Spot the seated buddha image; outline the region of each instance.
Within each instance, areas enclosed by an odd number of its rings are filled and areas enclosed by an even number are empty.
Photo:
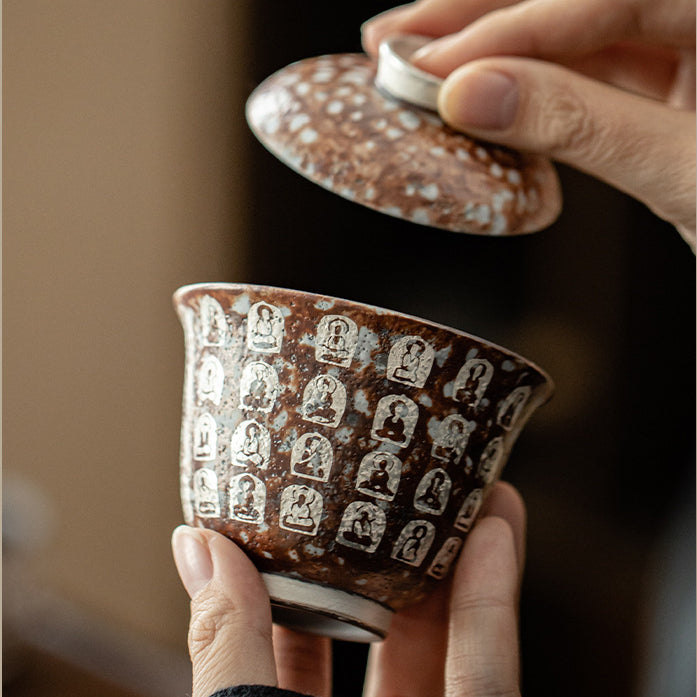
[[[357,326],[351,319],[337,315],[330,315],[322,318],[317,329],[315,357],[318,361],[347,367],[351,362],[356,345],[357,333]]]
[[[217,442],[216,423],[210,413],[204,413],[197,420],[194,432],[194,459],[199,460],[210,460],[214,459],[217,451]]]
[[[270,411],[275,401],[278,389],[278,383],[276,375],[270,366],[262,362],[256,362],[245,366],[241,382],[241,406],[246,409],[266,412]]]
[[[396,492],[391,486],[391,480],[395,478],[391,473],[393,466],[392,460],[395,457],[385,453],[378,453],[372,457],[372,461],[368,463],[369,469],[362,464],[359,473],[359,480],[356,488],[365,493],[389,500],[393,498]]]
[[[461,369],[455,381],[453,398],[457,401],[461,402],[473,408],[478,405],[491,379],[493,372],[493,367],[487,360],[474,358],[467,361]]]
[[[493,481],[498,473],[499,465],[503,452],[503,439],[500,437],[496,437],[489,442],[486,446],[480,457],[478,467],[477,474],[485,483],[489,483]]]
[[[215,356],[207,355],[202,360],[198,376],[198,386],[197,390],[200,401],[211,401],[216,404],[219,404],[223,390],[224,376],[223,366]]]
[[[402,338],[394,344],[388,357],[387,374],[388,379],[416,387],[423,387],[431,369],[434,357],[434,349],[418,336],[410,336]]]
[[[252,306],[248,315],[248,347],[252,350],[267,353],[276,353],[280,351],[283,331],[283,320],[280,311],[272,305],[261,302]]]
[[[224,345],[227,331],[227,324],[225,315],[219,303],[213,298],[209,296],[203,296],[201,300],[200,309],[201,333],[204,345],[215,346]]]
[[[389,413],[384,420],[382,425],[376,432],[380,438],[397,443],[404,443],[407,439],[405,432],[406,425],[405,421],[408,411],[407,405],[400,401],[393,401],[389,407]]]
[[[394,371],[394,376],[404,382],[408,382],[415,383],[417,379],[417,374],[424,348],[423,342],[413,339],[407,345],[406,350],[402,356],[400,364]]]
[[[428,524],[424,521],[415,521],[417,523],[408,525],[402,533],[392,556],[397,559],[413,566],[418,566],[426,555],[432,539],[428,539],[429,529]]]
[[[508,430],[515,424],[530,394],[530,387],[523,386],[515,389],[502,403],[499,409],[497,421],[499,425]]]
[[[280,511],[280,524],[283,529],[314,535],[318,527],[322,504],[321,497],[316,491],[304,486],[292,486],[285,489],[282,496]]]
[[[426,474],[418,486],[415,494],[414,505],[417,509],[427,513],[439,515],[443,512],[448,500],[452,483],[450,478],[443,469],[438,468]]]
[[[297,442],[299,447],[294,446],[292,458],[292,471],[296,474],[314,479],[325,480],[328,474],[327,459],[327,454],[326,450],[328,443],[320,434],[309,434],[301,442]]]
[[[321,424],[336,425],[342,415],[345,404],[345,392],[343,386],[330,375],[323,375],[314,379],[307,387],[305,391],[305,399],[303,405],[303,415],[305,419]]]
[[[261,432],[262,427],[254,421],[249,421],[244,428],[244,435],[241,445],[234,454],[234,459],[236,464],[246,466],[251,465],[258,466],[262,464],[265,458],[262,453]]]
[[[344,539],[362,547],[369,547],[373,541],[373,530],[372,526],[375,521],[375,517],[371,515],[370,509],[365,505],[353,519],[350,524],[350,528],[343,532]]]
[[[450,415],[444,419],[441,424],[437,440],[434,443],[432,450],[433,457],[457,464],[459,462],[468,442],[471,425],[463,419],[457,415]]]
[[[483,501],[483,491],[480,489],[474,489],[466,498],[459,512],[455,521],[454,527],[465,532],[469,530],[474,520],[478,513]]]
[[[344,362],[349,355],[346,338],[349,330],[347,322],[342,318],[336,318],[329,323],[327,335],[320,345],[320,350],[318,356],[321,360],[333,360],[339,362]]]
[[[256,499],[256,494],[257,484],[254,478],[248,475],[242,475],[237,482],[237,490],[231,505],[231,510],[234,518],[250,522],[259,522],[260,516]]]
[[[455,557],[459,551],[462,545],[462,540],[457,537],[449,537],[437,554],[427,573],[432,576],[438,579],[442,579],[446,575],[450,568]]]
[[[217,477],[214,471],[209,469],[198,469],[194,476],[194,488],[195,508],[198,515],[203,517],[220,515],[218,492]]]
[[[384,533],[386,526],[386,517],[384,512],[377,506],[371,503],[363,501],[357,501],[350,504],[344,513],[337,536],[337,541],[347,546],[371,553],[376,549]]]

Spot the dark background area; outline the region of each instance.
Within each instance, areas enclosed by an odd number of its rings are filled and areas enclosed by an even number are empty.
[[[548,370],[557,384],[557,397],[537,414],[517,445],[504,476],[521,490],[529,509],[528,562],[522,597],[523,692],[532,695],[635,695],[643,688],[651,661],[647,646],[653,639],[651,609],[657,590],[653,580],[665,536],[678,509],[687,504],[687,523],[676,534],[689,541],[693,536],[695,385],[694,325],[694,257],[676,232],[641,205],[616,190],[568,168],[559,168],[565,200],[563,212],[553,227],[534,235],[505,239],[480,238],[425,228],[364,209],[308,182],[280,163],[249,136],[253,206],[249,280],[346,297],[429,318],[484,337],[525,354]],[[250,90],[268,75],[294,61],[317,54],[360,51],[359,23],[393,3],[257,3],[249,80]],[[338,643],[336,665],[336,696],[359,694],[366,648]],[[692,584],[694,564],[688,553],[682,571]]]

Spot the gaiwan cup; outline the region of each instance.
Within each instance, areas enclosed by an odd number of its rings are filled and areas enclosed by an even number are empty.
[[[542,370],[518,355],[463,332],[406,315],[342,299],[271,287],[213,283],[187,286],[178,290],[173,299],[185,333],[186,352],[181,441],[181,496],[186,523],[220,531],[240,545],[258,568],[268,589],[276,623],[345,640],[372,641],[385,637],[394,611],[418,601],[444,580],[526,420],[552,393],[551,381]]]

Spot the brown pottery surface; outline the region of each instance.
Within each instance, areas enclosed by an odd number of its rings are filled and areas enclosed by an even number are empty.
[[[299,579],[367,598],[393,610],[416,601],[445,577],[525,421],[551,395],[551,382],[539,368],[511,352],[458,331],[394,312],[335,298],[270,287],[227,284],[203,284],[184,287],[175,293],[175,305],[185,331],[186,357],[181,444],[181,494],[186,523],[217,529],[241,545],[261,572]]]
[[[423,225],[482,235],[511,235],[533,232],[549,226],[560,213],[561,197],[556,171],[547,159],[476,141],[447,127],[435,113],[391,97],[375,87],[376,64],[365,54],[335,54],[306,59],[290,65],[266,79],[249,97],[246,116],[250,127],[267,149],[297,172],[325,188],[364,206]]]

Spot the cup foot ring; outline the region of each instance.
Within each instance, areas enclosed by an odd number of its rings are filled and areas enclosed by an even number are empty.
[[[262,573],[261,575],[271,598],[273,622],[298,631],[322,635],[341,640],[367,643],[383,640],[390,625],[393,612],[384,606],[370,599],[310,582],[276,574]]]

